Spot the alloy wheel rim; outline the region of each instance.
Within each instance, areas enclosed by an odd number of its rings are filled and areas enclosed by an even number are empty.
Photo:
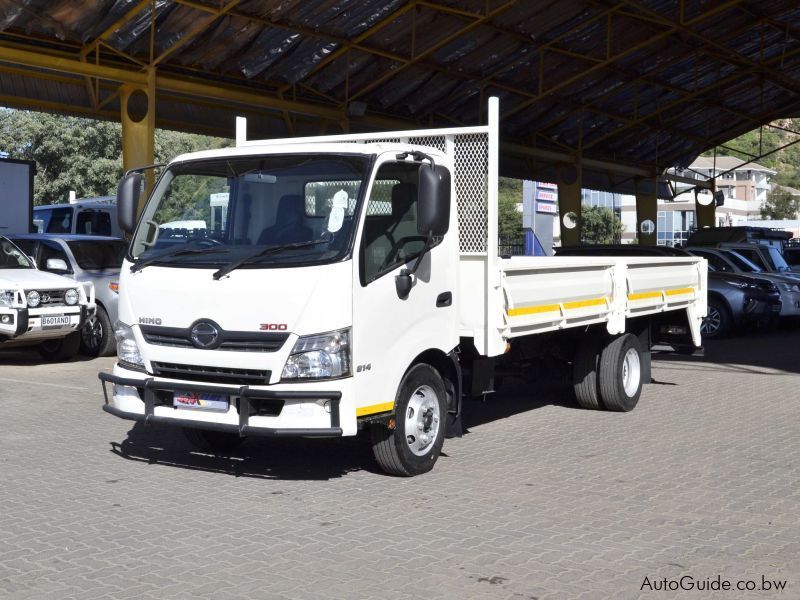
[[[406,442],[411,452],[417,456],[423,456],[430,452],[438,436],[441,420],[437,393],[429,386],[421,385],[413,392],[406,408],[405,421],[405,428]]]
[[[94,316],[87,320],[82,331],[82,337],[85,345],[92,349],[95,349],[99,347],[103,336],[103,329],[102,324],[96,316]]]

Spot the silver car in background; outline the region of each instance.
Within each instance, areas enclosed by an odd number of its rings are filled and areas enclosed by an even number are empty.
[[[32,258],[40,270],[69,277],[80,283],[93,282],[95,290],[97,309],[95,316],[87,320],[81,332],[81,352],[89,356],[109,356],[114,354],[116,349],[113,324],[117,321],[118,288],[119,274],[128,243],[124,239],[91,235],[18,234],[10,237],[22,250]]]

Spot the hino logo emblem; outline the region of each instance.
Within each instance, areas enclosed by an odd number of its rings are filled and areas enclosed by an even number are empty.
[[[152,325],[162,325],[162,318],[146,317],[139,317],[139,324]]]
[[[216,325],[206,321],[199,321],[191,329],[191,339],[193,344],[199,348],[208,348],[214,346],[218,339],[220,333]]]

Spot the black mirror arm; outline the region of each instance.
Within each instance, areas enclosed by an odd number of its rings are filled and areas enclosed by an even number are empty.
[[[433,237],[432,232],[429,232],[424,246],[410,270],[405,268],[402,272],[411,275],[415,274],[419,267],[426,254],[430,251],[433,246]]]
[[[147,170],[151,169],[160,168],[166,166],[166,163],[155,163],[157,164],[152,164],[130,169],[124,173],[123,177],[125,177],[132,173],[138,172],[140,173]]]
[[[396,290],[399,298],[405,300],[409,294],[413,283],[411,277],[418,269],[422,261],[433,245],[433,237],[432,232],[429,232],[427,239],[423,248],[411,268],[404,268],[395,278]]]
[[[420,162],[424,160],[429,161],[432,169],[436,168],[435,167],[435,161],[431,156],[420,151],[412,151],[408,152],[403,152],[396,155],[396,159],[401,160],[406,159],[409,155],[416,161]]]

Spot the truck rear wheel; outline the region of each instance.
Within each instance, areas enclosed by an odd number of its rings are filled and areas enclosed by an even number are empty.
[[[598,386],[598,365],[600,353],[600,338],[592,337],[579,345],[576,351],[573,363],[573,387],[577,402],[583,408],[597,410],[602,408]]]
[[[632,410],[638,402],[642,389],[642,370],[641,347],[637,337],[630,334],[623,334],[607,344],[600,355],[598,380],[600,396],[603,404],[607,410],[625,412]]]
[[[438,372],[428,364],[418,364],[410,369],[401,382],[395,401],[393,427],[383,424],[374,424],[371,429],[372,448],[377,462],[384,471],[392,475],[405,476],[414,476],[430,471],[439,457],[444,441],[446,408],[444,384]]]
[[[243,438],[237,434],[191,428],[183,428],[183,432],[187,440],[198,449],[209,454],[223,454],[232,451],[243,442]]]
[[[37,349],[39,353],[45,360],[56,362],[69,360],[77,354],[79,350],[81,340],[79,332],[74,332],[62,338],[42,342]]]

